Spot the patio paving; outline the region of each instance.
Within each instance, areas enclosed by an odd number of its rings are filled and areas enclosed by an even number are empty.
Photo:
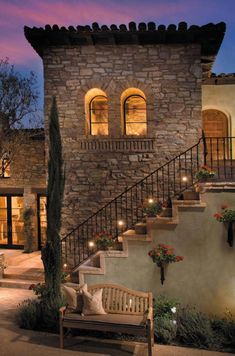
[[[22,290],[10,288],[0,288],[0,333],[1,337],[0,350],[0,356],[39,356],[43,355],[48,356],[72,355],[85,356],[129,356],[127,355],[144,356],[148,355],[146,345],[142,343],[111,340],[105,340],[85,337],[68,337],[66,340],[66,349],[63,350],[59,349],[59,337],[58,335],[21,329],[17,327],[14,321],[16,308],[19,303],[26,299],[34,297],[33,292],[29,290]],[[155,356],[226,356],[233,355],[226,353],[212,352],[201,350],[185,348],[160,345],[154,345],[153,355]]]

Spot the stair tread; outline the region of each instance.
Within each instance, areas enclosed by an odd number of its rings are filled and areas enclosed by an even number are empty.
[[[39,283],[39,281],[31,280],[26,280],[14,279],[2,278],[4,279],[0,279],[0,288],[13,288],[26,289],[28,290],[32,284],[36,284],[35,285]]]

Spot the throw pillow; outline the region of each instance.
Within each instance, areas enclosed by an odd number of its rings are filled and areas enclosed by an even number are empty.
[[[66,300],[68,304],[68,308],[73,309],[75,310],[77,307],[77,294],[75,289],[64,285],[62,285],[61,289],[62,293],[65,297]]]
[[[79,286],[79,289],[76,285],[76,289],[73,288],[68,286],[69,285],[62,285],[62,292],[64,295],[66,299],[68,304],[68,308],[80,313],[82,312],[83,304],[82,291],[87,291],[87,284],[86,284]]]
[[[101,290],[98,290],[92,295],[88,292],[84,290],[82,293],[83,297],[83,306],[82,313],[85,315],[91,315],[102,314],[106,314],[102,304],[102,297],[103,289],[99,289]]]

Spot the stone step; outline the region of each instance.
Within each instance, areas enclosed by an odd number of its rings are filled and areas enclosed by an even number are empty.
[[[29,280],[42,281],[44,280],[44,274],[43,269],[35,268],[21,268],[13,267],[9,267],[4,270],[4,278],[11,279]]]
[[[34,264],[37,262],[38,264],[38,259],[40,263],[41,262],[40,259],[41,255],[39,251],[35,251],[35,252],[29,254],[21,252],[17,254],[13,255],[9,255],[9,257],[6,253],[5,258],[6,264],[9,266],[16,266],[24,264]]]
[[[0,279],[0,287],[7,288],[25,289],[29,289],[32,284],[37,284],[40,282],[33,280],[28,280],[12,279],[2,278],[4,279]]]

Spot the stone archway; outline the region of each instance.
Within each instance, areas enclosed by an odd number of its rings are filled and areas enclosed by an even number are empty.
[[[228,136],[228,117],[222,112],[218,110],[214,109],[207,109],[202,112],[202,125],[205,136],[209,138],[207,141],[207,148],[208,156],[212,158],[213,156],[213,160],[217,159],[221,160],[222,159],[227,158],[228,152],[228,139],[226,139]]]

